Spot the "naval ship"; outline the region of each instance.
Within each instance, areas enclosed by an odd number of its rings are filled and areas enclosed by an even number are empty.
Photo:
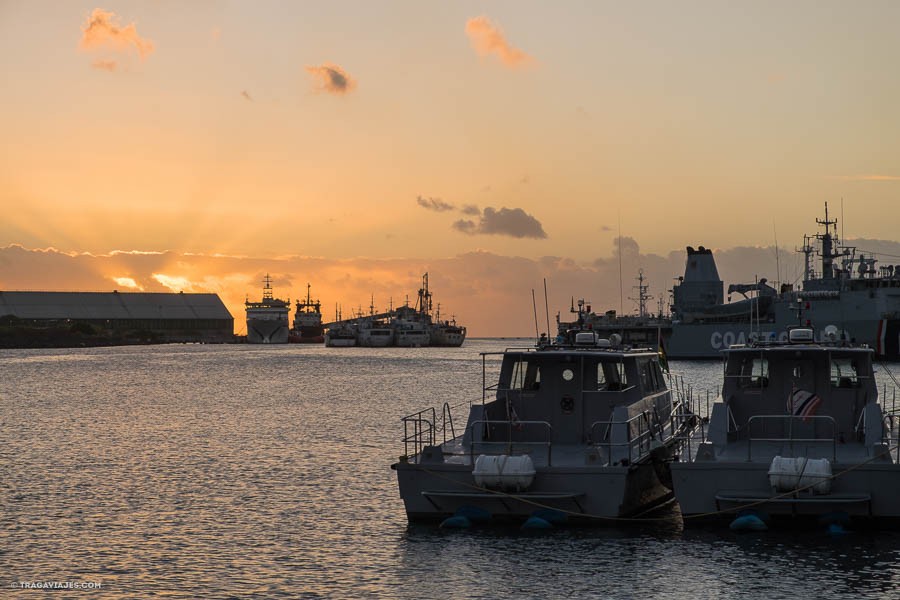
[[[751,284],[731,284],[727,294],[738,293],[745,297],[737,302],[723,303],[723,283],[718,274],[712,251],[701,246],[697,249],[688,246],[685,274],[673,288],[672,322],[671,337],[665,340],[668,358],[683,359],[719,358],[723,350],[733,345],[762,341],[788,341],[788,327],[802,326],[814,329],[815,341],[822,341],[829,326],[837,328],[840,339],[873,348],[876,358],[900,359],[900,265],[878,266],[874,256],[842,243],[837,234],[837,219],[829,219],[827,202],[824,219],[815,219],[824,232],[805,237],[801,252],[806,256],[802,288],[795,290],[792,284],[783,284],[776,290],[764,278]],[[817,269],[811,258],[816,254],[822,258]]]
[[[247,342],[260,344],[269,343],[287,343],[289,335],[289,324],[288,317],[290,301],[274,298],[270,277],[267,273],[263,281],[265,285],[262,300],[258,302],[245,301],[247,324]]]
[[[579,300],[576,308],[574,298],[571,303],[570,312],[577,315],[576,321],[563,322],[559,313],[556,314],[558,343],[574,343],[574,339],[578,332],[585,330],[593,330],[605,339],[615,334],[623,345],[634,347],[641,347],[659,350],[659,344],[661,340],[665,350],[665,342],[671,334],[672,324],[671,320],[663,314],[663,298],[659,303],[659,311],[655,316],[648,308],[648,302],[653,298],[648,292],[649,286],[645,282],[643,271],[639,269],[638,286],[633,286],[637,293],[637,298],[629,298],[637,302],[638,312],[632,315],[617,315],[616,310],[609,310],[604,313],[596,313],[591,310],[591,304],[583,299]]]

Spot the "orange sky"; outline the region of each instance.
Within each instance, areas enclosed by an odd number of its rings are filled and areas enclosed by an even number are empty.
[[[620,3],[457,2],[310,3],[34,2],[0,1],[0,72],[5,85],[0,101],[0,249],[0,289],[121,289],[129,277],[146,289],[167,284],[220,292],[240,323],[239,300],[259,294],[258,278],[268,270],[280,277],[285,296],[298,297],[308,279],[325,304],[365,305],[371,292],[379,305],[415,292],[421,272],[430,271],[436,296],[478,335],[526,334],[532,329],[529,291],[549,275],[559,296],[609,294],[596,262],[612,260],[617,225],[641,247],[625,278],[656,256],[666,264],[655,274],[660,292],[679,273],[685,244],[728,248],[781,244],[789,253],[813,227],[825,199],[836,214],[844,198],[846,236],[895,241],[900,183],[900,76],[892,59],[900,54],[900,5],[894,2]],[[34,273],[23,269],[36,254],[32,249],[59,248],[56,265],[79,254],[88,265],[81,280],[52,270]],[[529,310],[483,319],[484,307],[522,304]],[[772,271],[770,264],[749,264],[733,270],[739,276]],[[125,257],[163,257],[165,263],[139,269]]]

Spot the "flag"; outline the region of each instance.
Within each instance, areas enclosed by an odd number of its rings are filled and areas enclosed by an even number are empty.
[[[658,327],[658,348],[659,362],[661,367],[664,371],[669,372],[669,368],[666,354],[664,346],[664,342],[662,332],[660,327]]]
[[[815,393],[801,389],[794,385],[787,401],[787,408],[789,413],[795,416],[801,416],[804,422],[808,422],[810,417],[814,414],[817,408],[821,402],[821,398]]]

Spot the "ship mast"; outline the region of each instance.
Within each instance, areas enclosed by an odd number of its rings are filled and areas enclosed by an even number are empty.
[[[836,226],[838,220],[828,220],[828,205],[826,200],[825,205],[825,220],[816,219],[817,224],[825,226],[825,233],[816,235],[817,239],[821,240],[822,274],[822,278],[828,280],[834,278],[833,259],[839,255],[833,251],[833,243],[834,239],[831,233],[831,226]]]
[[[632,288],[638,290],[638,298],[629,298],[630,300],[638,302],[639,310],[639,317],[646,317],[646,306],[648,300],[652,299],[652,296],[647,293],[649,285],[644,285],[643,270],[639,268],[639,277],[637,278],[639,285]]]
[[[270,275],[267,273],[265,276],[263,281],[265,284],[263,292],[263,300],[273,300],[273,291],[270,284],[271,280]]]

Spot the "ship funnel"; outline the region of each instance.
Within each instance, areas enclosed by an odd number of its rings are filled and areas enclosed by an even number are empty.
[[[696,250],[688,245],[683,281],[673,287],[673,311],[678,318],[683,312],[700,311],[711,306],[723,304],[723,283],[719,276],[712,250],[701,246]]]

